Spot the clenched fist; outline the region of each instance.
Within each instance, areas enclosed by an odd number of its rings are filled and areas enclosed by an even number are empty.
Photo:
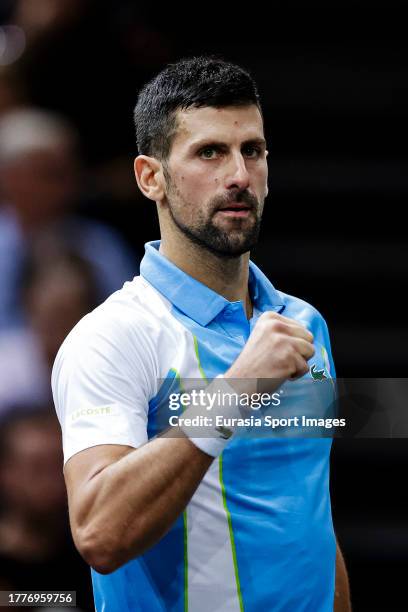
[[[293,380],[299,378],[308,372],[307,361],[314,355],[313,336],[305,327],[296,321],[273,312],[267,311],[260,316],[245,346],[239,356],[223,377],[230,379],[246,379],[247,385],[243,380],[244,387],[255,385],[257,379],[271,379],[268,385],[274,388],[264,389],[272,393],[281,383],[288,379]]]

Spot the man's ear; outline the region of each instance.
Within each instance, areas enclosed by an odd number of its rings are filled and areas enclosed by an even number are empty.
[[[153,157],[143,155],[139,155],[134,162],[134,168],[136,180],[140,190],[146,197],[156,202],[160,202],[163,198],[165,194],[165,182],[162,165],[160,161]]]
[[[269,174],[266,179],[265,198],[268,196],[269,190]]]
[[[268,179],[268,176],[267,175],[266,186],[265,199],[268,195],[269,191]],[[267,158],[269,154],[269,151],[267,150],[265,150],[265,157]]]

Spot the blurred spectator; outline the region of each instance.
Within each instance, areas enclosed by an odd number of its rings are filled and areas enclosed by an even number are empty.
[[[109,228],[97,222],[83,219],[73,215],[70,210],[79,200],[79,167],[76,151],[76,136],[71,127],[60,118],[50,113],[30,108],[22,108],[3,115],[0,121],[0,189],[3,202],[0,206],[0,329],[23,323],[21,304],[18,299],[18,285],[23,262],[31,241],[41,235],[45,236],[54,235],[65,242],[67,246],[91,264],[96,278],[100,302],[138,272],[138,266],[135,259],[117,234]]]
[[[92,610],[92,601],[89,570],[76,551],[69,535],[66,496],[62,472],[62,456],[60,431],[58,423],[51,410],[25,414],[18,411],[0,424],[0,585],[7,585],[8,589],[21,590],[77,591],[77,606],[85,610]]]
[[[142,227],[139,212],[143,199],[136,185],[131,161],[136,151],[132,113],[138,90],[162,65],[176,58],[167,17],[129,0],[103,0],[14,0],[13,5],[4,15],[3,30],[10,32],[9,56],[15,58],[11,66],[19,75],[24,85],[25,97],[29,104],[59,112],[77,127],[81,136],[81,153],[87,172],[87,196],[78,209],[83,216],[96,219],[118,229],[136,251],[142,253],[146,235],[154,236],[158,229],[154,208],[144,206]],[[18,56],[17,42],[13,43],[11,32],[18,32],[24,37],[25,47]]]
[[[73,326],[96,305],[96,290],[90,267],[76,255],[65,251],[59,251],[62,247],[57,244],[47,244],[42,241],[27,264],[22,277],[23,297],[27,326],[0,331],[0,415],[16,406],[28,406],[43,405],[51,402],[50,379],[52,365],[60,345]]]
[[[121,159],[123,155],[132,155],[135,150],[132,111],[139,88],[160,66],[174,58],[171,39],[166,18],[131,0],[29,0],[15,0],[13,10],[9,12],[3,27],[15,27],[24,35],[26,44],[25,49],[14,62],[22,76],[31,104],[56,110],[69,118],[79,129],[82,139],[82,148],[87,166],[98,170],[101,163],[104,167],[113,159]]]

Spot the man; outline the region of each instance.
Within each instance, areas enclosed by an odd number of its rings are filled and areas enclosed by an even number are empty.
[[[141,91],[135,111],[139,155],[135,161],[135,175],[142,193],[157,204],[162,242],[147,243],[140,275],[78,324],[63,345],[53,368],[53,391],[64,437],[65,469],[72,530],[77,547],[92,569],[97,610],[172,610],[210,611],[260,610],[325,612],[333,608],[336,548],[331,519],[328,483],[330,440],[240,439],[214,429],[212,437],[158,436],[157,415],[170,379],[180,381],[201,377],[207,380],[223,374],[225,383],[242,380],[243,388],[251,389],[250,379],[270,379],[269,392],[277,389],[281,381],[307,376],[312,363],[320,370],[333,374],[327,328],[320,314],[309,304],[277,291],[249,258],[249,252],[256,242],[267,188],[267,155],[262,116],[255,84],[243,69],[222,61],[197,57],[169,66]],[[347,580],[339,552],[338,610],[348,610]]]

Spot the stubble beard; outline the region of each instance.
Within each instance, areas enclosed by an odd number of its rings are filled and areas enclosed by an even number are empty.
[[[251,250],[257,244],[260,231],[263,205],[256,198],[246,190],[230,193],[224,198],[214,198],[208,207],[210,211],[207,218],[201,210],[194,225],[187,226],[180,217],[172,200],[180,194],[170,188],[167,197],[169,213],[176,227],[194,244],[221,258],[236,258]],[[232,201],[243,202],[250,206],[253,220],[248,227],[240,227],[248,221],[244,219],[234,220],[235,229],[224,230],[215,224],[213,218],[220,206]],[[182,207],[188,207],[188,202],[181,202]]]

